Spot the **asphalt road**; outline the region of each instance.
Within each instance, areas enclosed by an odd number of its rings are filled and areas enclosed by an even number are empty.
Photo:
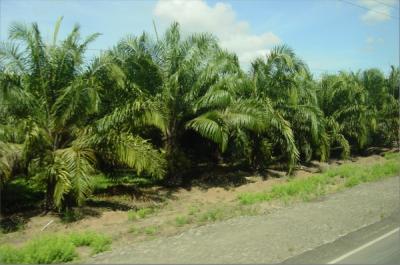
[[[400,218],[400,212],[397,212],[388,218],[349,234],[331,243],[323,245],[317,248],[285,261],[286,264],[312,264],[317,263],[321,264],[325,263],[330,264],[400,264],[400,234],[399,230]]]
[[[368,244],[360,247],[362,249],[357,249],[335,260],[331,264],[400,264],[400,254],[399,229],[395,229],[382,236],[385,238],[383,239],[378,238],[379,241],[373,241],[371,245]]]

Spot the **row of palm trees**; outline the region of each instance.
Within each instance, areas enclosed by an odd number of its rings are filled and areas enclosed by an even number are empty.
[[[205,33],[182,37],[177,23],[172,24],[161,38],[152,38],[147,34],[126,37],[88,63],[84,58],[88,46],[99,34],[82,37],[79,26],[75,26],[65,39],[59,41],[58,34],[62,19],[58,19],[51,42],[45,43],[37,25],[12,24],[9,31],[9,40],[0,45],[0,190],[17,177],[28,178],[41,185],[46,194],[47,208],[63,209],[67,205],[82,204],[91,192],[91,177],[100,172],[111,176],[121,169],[132,169],[137,176],[175,181],[187,176],[200,162],[237,164],[255,170],[262,170],[273,164],[285,164],[289,175],[299,162],[306,162],[312,159],[327,160],[332,155],[346,158],[352,153],[359,153],[371,146],[392,146],[398,140],[399,126],[399,91],[400,69],[393,67],[388,77],[375,68],[361,72],[342,72],[315,79],[304,62],[287,45],[276,46],[267,56],[254,60],[248,73],[241,69],[236,55],[221,48],[213,35]]]

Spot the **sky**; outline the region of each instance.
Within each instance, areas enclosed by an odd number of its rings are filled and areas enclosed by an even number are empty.
[[[70,31],[75,23],[80,24],[82,34],[86,35],[97,32],[103,34],[91,44],[89,53],[93,55],[116,44],[118,40],[128,35],[138,35],[144,31],[154,34],[153,20],[160,35],[172,21],[178,21],[184,34],[195,32],[211,32],[217,37],[222,47],[237,54],[243,69],[248,69],[253,58],[266,56],[272,47],[281,44],[289,45],[309,66],[310,70],[317,75],[324,73],[332,73],[342,70],[356,70],[376,67],[387,73],[392,65],[399,65],[399,19],[400,13],[399,0],[234,0],[228,1],[216,0],[40,0],[0,0],[0,40],[6,40],[10,24],[14,22],[32,23],[37,22],[46,40],[50,40],[57,17],[64,16],[60,35],[64,35]]]

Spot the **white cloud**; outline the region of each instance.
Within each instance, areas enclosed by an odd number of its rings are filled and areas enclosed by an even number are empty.
[[[240,21],[236,18],[236,14],[229,4],[218,2],[214,6],[210,6],[202,0],[159,0],[154,10],[154,15],[164,23],[170,24],[173,20],[179,22],[184,32],[210,32],[218,37],[221,47],[228,49],[230,51],[237,53],[240,61],[243,66],[248,66],[251,60],[259,56],[265,56],[273,45],[279,44],[281,39],[271,32],[266,32],[258,35],[250,33],[250,25],[245,21]]]
[[[379,37],[367,37],[366,42],[365,40],[366,44],[380,44],[384,42],[383,38]]]
[[[380,0],[379,2],[374,0],[358,0],[361,5],[369,10],[364,13],[361,18],[365,23],[372,24],[382,22],[391,19],[391,7],[389,6],[395,6],[396,2],[396,0]]]
[[[379,45],[384,43],[384,39],[381,37],[376,37],[368,36],[365,41],[365,45],[364,50],[368,52],[370,52],[374,51],[375,47]]]

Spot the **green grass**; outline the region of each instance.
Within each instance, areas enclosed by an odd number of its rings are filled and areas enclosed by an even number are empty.
[[[91,248],[93,254],[97,254],[98,253],[103,252],[109,249],[111,243],[111,239],[108,237],[104,235],[99,234],[89,231],[87,231],[83,233],[73,233],[69,236],[71,241],[76,247],[83,246],[87,246]]]
[[[103,193],[107,193],[110,189],[117,188],[122,186],[134,188],[141,187],[146,187],[150,186],[154,184],[154,180],[146,178],[141,178],[133,174],[128,174],[123,172],[118,174],[114,177],[108,177],[102,174],[97,175],[92,178],[92,182],[93,190],[95,194]]]
[[[220,204],[194,215],[194,219],[193,222],[202,224],[203,223],[209,223],[228,219],[234,217],[239,216],[243,216],[256,215],[259,211],[253,207],[250,207],[242,205],[233,205],[235,206],[230,205]]]
[[[152,226],[138,227],[134,226],[129,229],[128,232],[131,233],[135,235],[145,235],[152,236],[156,234],[160,231],[160,227],[159,226],[151,225]]]
[[[189,209],[189,215],[194,215],[198,213],[199,211],[200,213],[200,207],[196,206],[191,206]]]
[[[155,213],[155,209],[153,208],[142,208],[138,210],[137,211],[133,210],[128,211],[128,220],[133,221],[137,219],[143,219]]]
[[[188,217],[184,216],[177,216],[175,219],[175,225],[179,227],[183,226],[189,223],[190,223],[190,219]]]
[[[228,212],[222,207],[218,207],[210,209],[200,214],[199,218],[197,219],[201,222],[214,222],[220,220],[222,220],[226,218],[229,212]]]
[[[7,188],[2,191],[2,212],[9,214],[21,212],[40,208],[41,203],[44,197],[43,187],[42,187],[32,179],[26,179],[17,177],[7,184]],[[6,233],[16,231],[9,227],[1,227],[2,231]]]
[[[400,171],[400,153],[391,153],[389,154],[385,154],[385,160],[381,162],[377,162],[373,164],[366,165],[354,164],[345,164],[329,169],[323,173],[314,175],[306,179],[294,180],[290,180],[286,183],[273,186],[271,190],[262,192],[248,193],[243,193],[238,196],[238,199],[241,204],[252,204],[265,201],[277,200],[288,201],[296,199],[300,199],[307,201],[325,194],[334,186],[338,189],[355,186],[361,183],[375,181],[388,177],[397,175]]]
[[[63,263],[72,261],[78,257],[76,250],[76,247],[85,246],[92,248],[93,253],[98,253],[107,250],[112,242],[108,237],[91,232],[85,232],[83,233],[74,233],[66,235],[45,235],[31,240],[26,244],[20,248],[16,248],[8,245],[4,245],[0,246],[0,263],[19,263],[42,264]]]
[[[147,235],[154,235],[159,231],[159,227],[157,226],[147,226],[149,227],[145,227],[143,230],[143,232]]]

